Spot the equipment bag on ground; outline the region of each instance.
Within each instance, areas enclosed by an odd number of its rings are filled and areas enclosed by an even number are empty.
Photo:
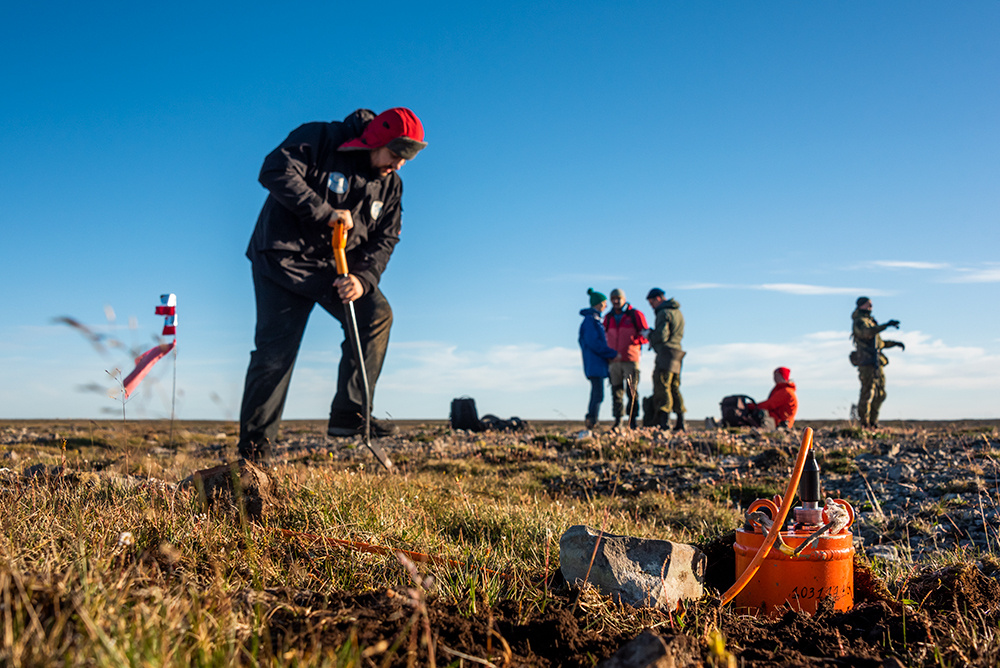
[[[728,427],[738,427],[742,426],[759,427],[763,424],[764,411],[757,409],[751,409],[747,406],[757,403],[751,397],[744,395],[732,395],[724,398],[720,403],[722,416],[721,425]]]
[[[454,398],[451,403],[450,424],[452,429],[459,430],[467,430],[477,432],[483,431],[485,427],[479,418],[474,398],[469,397]]]

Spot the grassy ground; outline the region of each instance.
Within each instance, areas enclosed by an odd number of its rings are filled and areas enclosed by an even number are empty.
[[[196,470],[234,459],[235,424],[219,423],[7,421],[0,428],[0,542],[0,665],[594,665],[646,627],[692,638],[699,660],[726,666],[761,627],[720,614],[708,600],[673,614],[619,607],[589,591],[580,596],[565,587],[558,575],[558,540],[567,527],[582,523],[611,533],[700,543],[742,524],[741,500],[771,495],[785,484],[780,474],[679,493],[670,489],[624,489],[628,479],[608,482],[607,470],[638,461],[699,481],[724,453],[797,446],[796,436],[738,434],[702,432],[667,442],[645,433],[575,440],[578,425],[539,424],[529,433],[472,435],[452,432],[444,423],[405,423],[402,436],[387,444],[401,472],[385,476],[357,443],[324,443],[319,423],[288,423],[284,432],[289,443],[270,472],[278,488],[261,521],[250,521],[225,503],[206,508],[195,487],[174,485]],[[904,637],[873,640],[872,661],[895,655],[914,665],[963,665],[951,646],[965,647],[965,660],[996,660],[996,598],[948,629],[954,643],[927,632],[921,649]],[[872,564],[891,601],[928,565]],[[450,563],[418,563],[361,549],[361,544],[433,555]],[[936,568],[969,561],[967,553],[942,553]],[[538,644],[568,638],[562,650],[546,654]],[[743,665],[780,665],[765,658],[747,662]],[[326,539],[354,542],[350,548]]]

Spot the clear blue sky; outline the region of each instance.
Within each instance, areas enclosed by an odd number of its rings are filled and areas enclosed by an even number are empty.
[[[899,318],[906,351],[892,350],[885,418],[1000,418],[1000,254],[1000,39],[1000,2],[949,3],[908,0],[879,2],[394,3],[105,3],[52,7],[14,2],[0,10],[2,253],[0,327],[0,418],[94,418],[121,415],[105,370],[132,365],[120,349],[100,355],[80,334],[52,318],[69,315],[136,348],[149,348],[163,324],[152,312],[163,291],[178,296],[177,417],[235,419],[252,340],[254,309],[246,243],[265,195],[256,178],[263,156],[304,121],[341,119],[358,107],[410,106],[424,121],[429,147],[400,172],[405,182],[403,236],[382,282],[397,319],[375,406],[376,417],[446,418],[451,398],[471,394],[482,412],[539,419],[584,416],[588,393],[575,337],[589,286],[606,293],[618,286],[651,316],[643,296],[656,285],[678,300],[687,319],[683,387],[691,420],[718,414],[718,400],[734,392],[766,397],[775,365],[790,366],[800,390],[800,418],[845,418],[859,386],[848,360],[850,313],[859,293],[873,297],[877,319]],[[316,311],[298,362],[286,418],[325,418],[334,387],[341,334],[333,319]],[[173,358],[159,364],[126,408],[134,418],[169,416]],[[641,391],[648,395],[652,353],[646,353]]]

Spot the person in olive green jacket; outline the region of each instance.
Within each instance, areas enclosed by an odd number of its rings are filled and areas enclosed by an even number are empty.
[[[877,428],[880,409],[887,395],[884,368],[889,361],[881,350],[896,347],[906,350],[904,344],[897,341],[883,340],[880,334],[888,328],[899,328],[899,320],[891,320],[881,325],[871,316],[872,302],[868,297],[861,296],[857,299],[856,308],[852,315],[853,324],[852,335],[856,349],[851,355],[851,361],[858,369],[861,388],[858,406],[858,415],[861,426],[873,427]]]
[[[684,332],[684,318],[679,309],[679,304],[674,298],[666,299],[664,291],[654,287],[647,295],[647,300],[655,313],[655,324],[647,336],[651,348],[656,351],[655,367],[653,374],[653,392],[651,410],[644,421],[647,426],[658,426],[665,429],[669,427],[669,416],[671,411],[675,412],[677,417],[675,431],[685,431],[684,417],[685,409],[680,389],[680,378],[682,362],[685,352],[680,348]]]

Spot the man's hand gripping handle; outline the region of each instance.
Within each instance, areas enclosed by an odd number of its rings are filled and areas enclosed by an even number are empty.
[[[338,276],[347,276],[349,273],[345,252],[348,232],[347,227],[342,219],[338,219],[333,226],[332,243],[334,258]]]

